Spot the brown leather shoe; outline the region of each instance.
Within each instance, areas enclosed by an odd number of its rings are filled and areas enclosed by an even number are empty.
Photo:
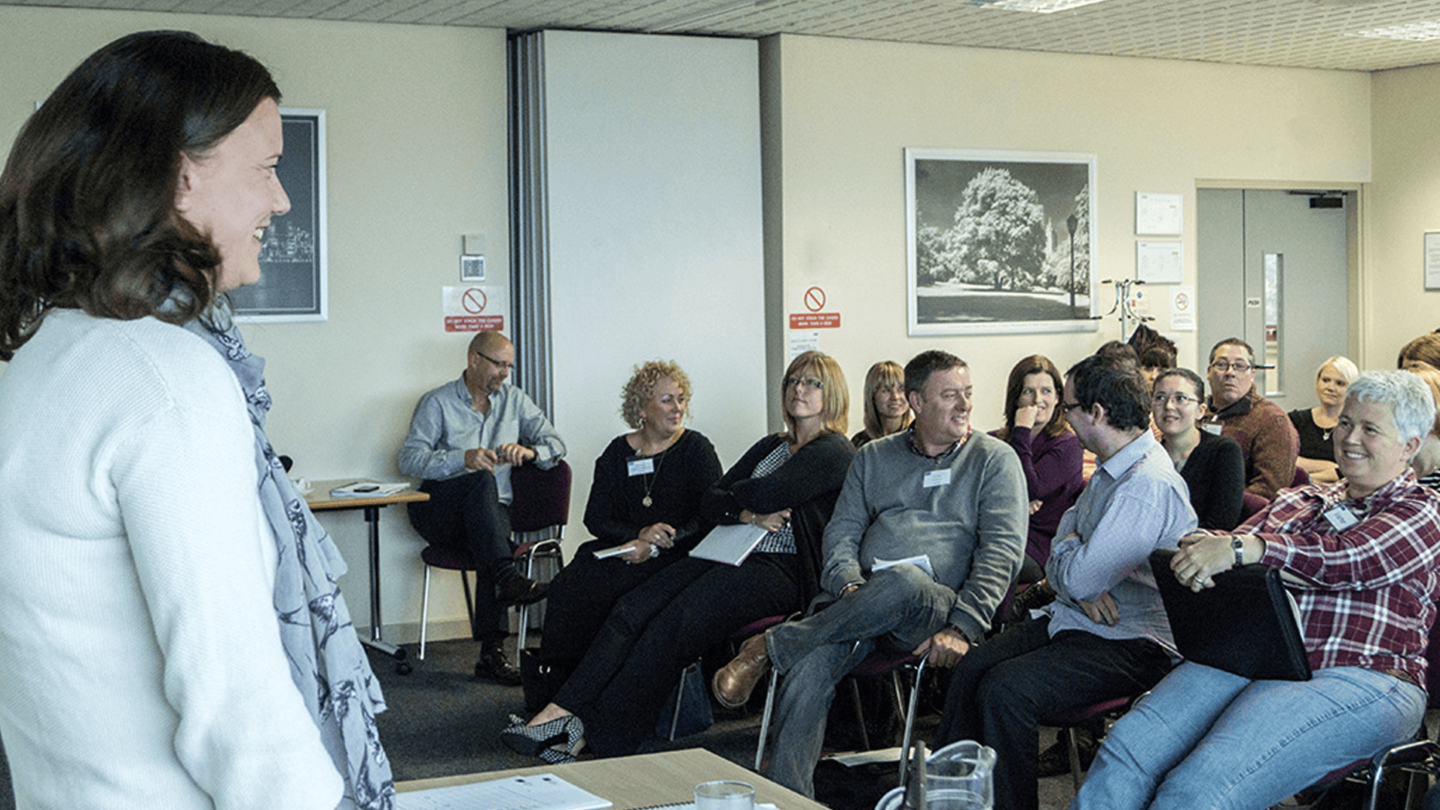
[[[758,682],[770,668],[765,632],[749,638],[741,644],[737,656],[715,673],[712,682],[712,691],[718,702],[726,708],[735,709],[745,705]]]

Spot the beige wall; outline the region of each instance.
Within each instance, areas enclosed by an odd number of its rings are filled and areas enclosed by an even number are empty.
[[[976,425],[997,423],[1004,377],[1015,358],[1040,351],[1064,366],[1120,332],[1113,317],[1088,333],[911,339],[906,336],[903,149],[908,146],[1090,152],[1098,154],[1098,260],[1102,279],[1134,276],[1133,192],[1180,192],[1185,198],[1186,282],[1194,284],[1194,192],[1196,185],[1356,185],[1371,181],[1371,109],[1374,96],[1374,189],[1366,188],[1370,336],[1365,362],[1385,366],[1404,339],[1440,325],[1431,294],[1409,295],[1418,289],[1420,232],[1435,227],[1440,159],[1414,146],[1440,124],[1440,105],[1426,95],[1440,67],[1390,72],[1370,75],[921,46],[782,36],[761,44],[767,341],[773,381],[786,344],[785,314],[801,310],[800,295],[812,283],[824,286],[845,327],[822,334],[822,344],[850,373],[853,430],[860,426],[859,391],[867,365],[883,356],[904,360],[930,345],[946,348],[971,361],[978,394]],[[0,7],[0,144],[7,144],[30,111],[85,54],[122,33],[153,27],[182,27],[255,54],[275,71],[289,106],[327,109],[329,162],[330,321],[318,324],[250,325],[245,331],[266,367],[277,405],[268,426],[271,438],[308,478],[397,474],[394,458],[418,393],[459,374],[466,336],[442,333],[439,308],[440,286],[457,282],[456,257],[461,233],[484,232],[492,278],[507,268],[504,32],[496,30]],[[399,641],[412,637],[418,620],[419,544],[398,509],[382,513],[386,617]],[[342,582],[359,624],[368,623],[364,525],[356,513],[324,518],[354,569]],[[454,576],[443,576],[438,615],[457,629],[464,610]],[[1181,333],[1182,358],[1194,357],[1194,337]],[[609,415],[615,391],[598,393]],[[592,459],[573,459],[582,475]]]
[[[904,361],[924,348],[940,347],[969,360],[976,389],[975,425],[989,429],[999,423],[1005,378],[1012,363],[1028,353],[1046,353],[1063,369],[1121,331],[1115,318],[1105,319],[1097,332],[929,338],[907,338],[904,147],[1095,152],[1098,166],[1098,266],[1100,279],[1135,277],[1134,191],[1184,194],[1186,283],[1195,284],[1195,187],[1202,181],[1356,184],[1370,180],[1370,78],[1362,73],[1263,68],[780,36],[763,41],[762,70],[767,182],[767,270],[783,301],[769,308],[771,378],[778,376],[788,312],[802,312],[801,295],[812,284],[826,289],[829,310],[841,313],[842,329],[821,331],[821,348],[842,362],[852,389],[852,429],[860,428],[859,396],[866,368],[880,358]],[[1194,363],[1194,333],[1177,333],[1182,364]],[[1102,313],[1114,302],[1107,287],[1100,298]]]
[[[460,235],[481,231],[488,239],[488,273],[503,279],[508,272],[505,41],[504,30],[0,7],[0,144],[8,145],[34,106],[89,52],[122,34],[150,28],[183,28],[251,53],[272,69],[288,106],[326,109],[328,134],[329,322],[247,325],[243,329],[253,350],[267,359],[267,376],[275,402],[267,428],[277,451],[296,458],[296,473],[314,479],[361,475],[396,478],[396,455],[419,393],[460,374],[468,335],[443,333],[440,286],[457,284]],[[419,543],[400,509],[382,510],[383,603],[387,622],[418,622],[420,585]],[[357,624],[369,625],[365,525],[357,511],[324,516],[352,569],[342,582]],[[454,574],[437,578],[438,616],[461,626],[465,608]],[[416,632],[413,623],[393,633],[401,639]]]
[[[1376,73],[1373,77],[1374,181],[1366,196],[1366,277],[1364,287],[1368,302],[1367,343],[1361,367],[1392,368],[1400,348],[1415,336],[1440,328],[1440,291],[1424,291],[1422,238],[1425,231],[1440,231],[1440,153],[1435,146],[1440,134],[1440,95],[1435,91],[1440,78],[1440,65]]]

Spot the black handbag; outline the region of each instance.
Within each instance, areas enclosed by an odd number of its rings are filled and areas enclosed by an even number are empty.
[[[1169,565],[1176,550],[1157,550],[1150,555],[1150,562],[1177,648],[1184,659],[1252,679],[1305,681],[1311,678],[1311,670],[1300,632],[1296,610],[1277,570],[1256,563],[1214,575],[1214,587],[1195,592],[1176,579]]]

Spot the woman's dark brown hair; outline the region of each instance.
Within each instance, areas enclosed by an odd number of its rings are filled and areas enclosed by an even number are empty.
[[[185,32],[155,31],[130,34],[96,51],[74,70],[22,127],[0,177],[0,359],[10,360],[52,308],[79,308],[93,316],[129,320],[152,315],[175,324],[195,318],[215,301],[214,276],[221,258],[215,245],[177,214],[174,206],[182,152],[199,161],[267,98],[279,101],[280,93],[268,70],[252,57]]]
[[[1036,426],[1036,432],[1043,431],[1046,435],[1055,436],[1066,431],[1068,427],[1060,401],[1063,397],[1063,380],[1058,369],[1051,360],[1041,355],[1032,355],[1021,359],[1011,370],[1007,383],[1004,404],[1004,412],[1005,424],[998,434],[999,438],[1007,442],[1014,428],[1014,419],[1024,387],[1024,379],[1031,374],[1045,373],[1052,379],[1057,400],[1048,423],[1043,426]]]

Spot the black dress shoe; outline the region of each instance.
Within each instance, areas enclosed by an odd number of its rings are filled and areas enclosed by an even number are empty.
[[[497,644],[488,644],[483,646],[475,666],[475,674],[477,678],[492,680],[501,686],[519,686],[522,682],[521,673],[508,659],[501,645]]]
[[[1042,778],[1071,773],[1069,757],[1069,735],[1063,728],[1057,735],[1057,741],[1051,746],[1040,753],[1037,765],[1037,776]],[[1082,727],[1077,730],[1079,741],[1079,758],[1081,770],[1087,772],[1098,750],[1099,744],[1087,728]]]
[[[516,574],[504,580],[497,584],[496,593],[497,601],[503,605],[525,605],[540,601],[546,596],[548,586]]]

